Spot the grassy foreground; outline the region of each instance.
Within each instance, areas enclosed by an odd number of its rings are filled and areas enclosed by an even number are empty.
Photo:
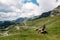
[[[21,28],[18,30],[17,30],[13,27],[14,28],[10,29],[9,33],[11,34],[15,34],[13,35],[12,35],[0,37],[0,40],[60,40],[60,15],[52,17],[50,17],[39,19],[31,21],[28,21],[27,24],[29,28],[28,29],[22,28]],[[48,33],[46,34],[38,34],[37,31],[35,31],[33,27],[34,27],[36,28],[41,26],[46,23],[46,29]],[[20,27],[19,23],[18,26]],[[16,26],[16,25],[15,24],[15,26]]]

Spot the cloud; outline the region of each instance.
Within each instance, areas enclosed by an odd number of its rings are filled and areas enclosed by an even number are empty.
[[[41,12],[40,9],[41,11],[41,7],[39,7],[31,2],[29,3],[27,3],[22,6],[22,11],[23,9],[24,13],[23,15],[27,14],[27,18],[29,15],[31,18],[31,15],[35,16],[43,14],[39,12]],[[28,6],[28,7],[27,8],[27,6]]]
[[[3,0],[5,1],[1,0],[0,1],[0,2],[4,4],[10,5],[13,4],[11,5],[16,5],[17,2],[19,2],[19,0]]]
[[[13,12],[13,11],[8,5],[0,3],[0,12]]]
[[[59,3],[58,4],[60,5],[60,0],[58,0]]]
[[[41,8],[42,12],[46,12],[52,10],[57,7],[60,2],[57,1],[56,3],[56,0],[36,0],[41,4],[39,5],[43,8]]]
[[[16,18],[25,17],[30,18],[31,17],[40,15],[44,12],[46,12],[52,10],[58,6],[59,4],[60,6],[60,0],[58,0],[56,3],[56,0],[37,0],[37,1],[39,4],[39,6],[36,5],[31,2],[24,4],[23,1],[25,0],[3,0],[5,1],[1,0],[0,1],[0,21],[4,21],[9,20],[10,21],[18,19]]]
[[[5,21],[9,20],[10,21],[15,20],[20,17],[20,13],[12,12],[6,13],[0,12],[0,17],[1,15],[0,20],[1,21]]]

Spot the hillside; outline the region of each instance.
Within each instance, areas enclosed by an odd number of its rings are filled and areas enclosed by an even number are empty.
[[[23,27],[19,26],[22,24],[12,25],[8,31],[9,35],[8,33],[8,36],[4,35],[6,36],[0,36],[0,40],[60,40],[60,30],[59,32],[60,28],[60,15],[59,15],[52,17],[48,17],[35,20],[26,22],[27,25],[25,26],[26,25],[21,25],[25,27]],[[36,30],[35,32],[35,29],[43,25],[44,24],[46,23],[46,27],[48,34],[43,35],[45,34],[38,34]],[[20,28],[18,29],[17,31],[16,26]]]
[[[52,17],[50,16],[36,19],[28,21],[22,23],[11,25],[7,28],[5,29],[0,29],[0,40],[60,40],[60,12],[59,13],[60,10],[59,8],[60,8],[60,7],[58,7],[57,7],[55,11],[55,9],[51,11],[50,13],[53,12],[51,13],[55,16]],[[39,33],[38,35],[38,31],[35,31],[35,29],[40,27],[45,24],[46,24],[46,29],[48,33],[47,34],[43,34]],[[58,12],[56,12],[58,8],[59,10]],[[58,15],[54,15],[55,13]]]

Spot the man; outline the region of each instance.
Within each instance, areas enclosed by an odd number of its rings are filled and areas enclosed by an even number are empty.
[[[44,34],[48,32],[46,32],[46,28],[45,23],[43,26],[38,29],[35,30],[39,32],[37,33],[43,33]]]

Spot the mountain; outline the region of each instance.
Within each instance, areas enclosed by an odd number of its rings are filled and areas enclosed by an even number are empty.
[[[6,27],[6,30],[1,31],[0,29],[0,40],[46,40],[44,39],[49,40],[60,40],[60,6],[58,6],[58,7],[51,11],[43,13],[42,15],[36,16],[32,18],[29,19],[30,21],[26,21],[25,25],[26,24],[25,26],[22,22],[21,24],[19,23],[24,21],[25,20],[29,18],[18,18],[17,20],[9,21],[0,21],[0,25],[3,25],[4,26],[5,24],[7,28],[7,24],[9,28],[7,29]],[[38,29],[44,25],[45,23],[46,27],[47,34],[43,34],[37,32],[39,31],[36,31],[37,27]],[[17,24],[19,25],[14,25],[11,24]],[[52,18],[51,15],[54,15]],[[36,20],[33,20],[34,18]],[[9,26],[11,25],[12,25],[13,26]],[[1,24],[1,23],[2,23],[3,24]],[[31,20],[31,19],[32,19],[32,20]]]
[[[38,18],[44,18],[50,16],[54,16],[60,14],[60,6],[58,6],[58,7],[52,10],[53,11],[46,12],[41,14]]]
[[[58,7],[54,9],[51,11],[40,14],[42,15],[31,17],[33,18],[19,18],[15,20],[11,21],[0,21],[0,28],[5,28],[11,25],[17,24],[23,22],[23,21],[27,21],[28,19],[28,21],[37,19],[42,18],[49,17],[47,16],[52,16],[53,15],[54,16],[60,14],[60,6],[58,6]]]
[[[2,29],[8,27],[10,25],[14,24],[14,22],[10,21],[0,21],[0,29]]]
[[[51,11],[52,16],[53,15],[57,15],[60,14],[60,6],[58,6],[58,7]]]
[[[27,19],[29,18],[20,18],[16,19],[15,21],[12,21],[16,24],[20,23],[26,20]]]
[[[31,20],[31,21],[28,21],[26,22],[27,25],[25,26],[25,25],[22,25],[21,27],[19,23],[18,25],[14,25],[9,27],[11,27],[9,30],[7,30],[6,32],[4,31],[4,33],[2,33],[2,35],[0,36],[0,40],[45,40],[46,39],[46,40],[60,40],[60,15],[57,15],[52,17],[40,18],[41,19]],[[38,31],[35,31],[35,29],[42,27],[42,25],[44,25],[46,23],[46,31],[47,31],[47,34],[41,34],[41,33],[38,33]],[[20,28],[18,29],[18,28]],[[6,35],[4,36],[4,35]],[[8,32],[7,31],[8,31]],[[1,33],[1,32],[0,32]],[[8,35],[7,35],[8,34]],[[1,37],[2,36],[2,37]]]
[[[18,18],[18,19],[11,21],[0,21],[0,29],[2,29],[6,28],[11,25],[17,24],[22,22],[27,18]]]

